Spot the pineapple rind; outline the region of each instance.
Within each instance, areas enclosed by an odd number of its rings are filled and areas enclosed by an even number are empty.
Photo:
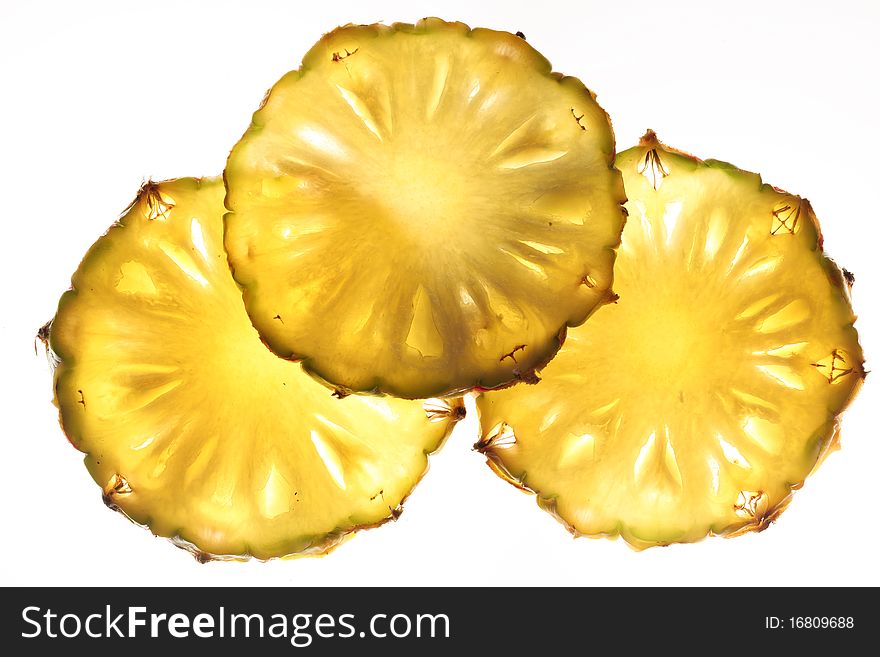
[[[399,516],[402,503],[427,469],[427,455],[439,448],[460,415],[460,399],[435,407],[430,419],[421,402],[368,398],[337,400],[296,365],[279,359],[265,348],[248,320],[222,250],[223,185],[219,179],[182,179],[146,185],[125,215],[89,250],[62,299],[49,331],[49,346],[56,356],[55,399],[63,428],[73,446],[84,452],[87,471],[103,489],[105,504],[193,553],[200,560],[258,558],[320,554],[331,550],[355,530],[376,526]]]
[[[640,146],[618,155],[629,195],[629,218],[615,273],[620,302],[601,310],[588,324],[573,330],[556,358],[541,373],[541,384],[484,394],[477,402],[483,438],[477,447],[503,479],[538,494],[538,502],[576,535],[621,536],[635,548],[699,540],[708,535],[733,536],[766,528],[787,507],[793,493],[838,444],[840,416],[860,388],[865,372],[847,285],[841,271],[822,251],[821,231],[808,202],[764,184],[758,176],[717,161],[705,162],[664,147],[650,133]],[[657,176],[640,174],[639,166],[653,149],[660,158]],[[679,296],[654,303],[640,288],[659,294],[682,283]],[[700,341],[676,345],[690,331],[711,343],[704,358]],[[684,206],[671,221],[665,212],[671,203],[684,199]],[[797,223],[780,211],[787,203],[799,211]],[[774,210],[795,229],[784,235]],[[502,425],[509,427],[506,441],[494,443]],[[745,234],[752,240],[738,252],[733,250]],[[702,327],[700,314],[713,319],[710,330]],[[716,321],[716,306],[733,315]],[[727,202],[729,217],[712,214]],[[723,256],[742,258],[728,268]],[[758,306],[742,309],[750,294]],[[780,295],[762,310],[762,302]],[[592,425],[584,420],[594,409]],[[724,304],[741,304],[732,312]],[[708,199],[697,213],[693,206]],[[688,320],[674,321],[679,312]]]
[[[622,181],[613,166],[614,141],[607,115],[579,80],[552,73],[547,60],[515,35],[426,18],[415,25],[344,26],[325,36],[307,54],[300,69],[287,74],[274,86],[226,164],[226,248],[252,320],[267,345],[281,357],[301,361],[305,370],[339,393],[391,394],[405,398],[433,397],[533,380],[533,372],[554,357],[564,327],[581,324],[596,308],[611,300],[612,267],[624,218]],[[289,314],[310,319],[293,323],[279,321]]]

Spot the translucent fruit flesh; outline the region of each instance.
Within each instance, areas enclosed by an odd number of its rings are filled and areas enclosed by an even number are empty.
[[[585,325],[571,331],[557,357],[542,371],[540,384],[487,393],[477,401],[483,435],[478,445],[497,472],[514,483],[537,492],[541,503],[579,535],[621,535],[636,547],[697,540],[710,533],[730,535],[766,527],[783,510],[790,497],[837,440],[838,417],[862,383],[864,368],[846,285],[838,268],[823,255],[818,225],[808,201],[761,184],[760,177],[719,162],[702,162],[665,148],[649,133],[640,146],[619,155],[617,162],[627,185],[629,217],[614,273],[619,302],[602,309]]]
[[[283,358],[301,359],[306,370],[341,391],[390,393],[405,398],[436,396],[477,387],[492,388],[526,378],[558,350],[560,334],[610,298],[611,272],[623,219],[621,178],[613,167],[614,143],[607,116],[579,80],[551,73],[550,64],[518,36],[430,19],[414,25],[348,26],[328,34],[306,55],[302,67],[278,81],[230,157],[225,174],[227,183],[226,247],[250,317],[268,346]]]
[[[426,411],[422,403],[384,398],[335,399],[296,364],[277,358],[260,341],[243,308],[240,292],[230,275],[222,245],[223,184],[218,180],[184,179],[145,186],[127,214],[92,247],[74,276],[72,289],[63,296],[48,336],[59,363],[55,372],[56,399],[64,429],[75,447],[87,453],[84,463],[103,490],[105,501],[158,535],[171,537],[203,558],[213,555],[253,556],[260,558],[327,551],[353,529],[378,524],[393,516],[426,469],[426,455],[438,448],[460,414],[459,401],[436,402]]]

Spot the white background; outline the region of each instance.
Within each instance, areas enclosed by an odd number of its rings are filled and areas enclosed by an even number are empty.
[[[601,585],[880,584],[878,561],[878,384],[871,376],[844,420],[843,450],[830,457],[776,524],[763,534],[636,552],[619,541],[573,539],[529,497],[494,476],[471,446],[476,438],[475,413],[459,426],[396,523],[361,534],[324,559],[200,565],[188,555],[105,509],[97,488],[58,428],[46,358],[33,352],[35,330],[50,318],[83,253],[129,202],[143,179],[217,174],[267,88],[298,61],[319,35],[345,22],[408,21],[431,15],[527,34],[528,41],[550,59],[556,70],[581,77],[611,115],[621,151],[634,144],[649,126],[669,145],[762,173],[766,181],[810,198],[822,223],[828,252],[857,276],[853,297],[869,369],[880,346],[877,179],[880,156],[877,67],[880,62],[880,2],[845,0],[833,2],[625,2],[617,0],[563,2],[268,2],[3,2],[0,9],[0,286],[0,405],[0,533],[4,550],[0,584],[220,585],[449,584]]]

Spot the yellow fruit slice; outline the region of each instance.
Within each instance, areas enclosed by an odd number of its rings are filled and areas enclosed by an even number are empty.
[[[553,73],[548,62],[522,39],[511,34],[428,19],[413,25],[346,26],[326,35],[305,57],[301,68],[284,76],[269,93],[248,131],[231,152],[225,175],[227,186],[226,248],[252,322],[271,349],[284,358],[301,359],[306,370],[342,392],[382,392],[406,398],[430,397],[477,387],[492,388],[533,376],[533,369],[553,356],[566,326],[581,323],[596,306],[610,299],[611,271],[623,219],[620,173],[613,169],[614,142],[607,116],[580,81]]]
[[[396,517],[399,507],[426,469],[426,455],[437,449],[463,412],[459,401],[423,403],[374,397],[337,399],[294,364],[278,358],[262,345],[244,310],[241,295],[230,274],[222,246],[223,185],[219,179],[183,179],[145,186],[126,214],[91,248],[73,278],[72,289],[63,295],[48,338],[59,363],[55,372],[55,392],[63,427],[74,446],[86,453],[85,466],[104,492],[105,503],[192,551],[201,559],[227,555],[260,558],[327,551],[351,531]]]
[[[662,146],[650,131],[640,144],[617,158],[627,187],[629,215],[614,275],[619,302],[602,309],[584,326],[571,331],[557,357],[542,371],[540,384],[487,393],[478,402],[483,437],[478,445],[501,476],[538,493],[540,505],[552,510],[575,534],[621,536],[637,547],[698,540],[708,534],[728,535],[764,528],[775,519],[823,456],[837,444],[838,418],[863,381],[864,369],[846,284],[838,268],[824,256],[818,224],[808,201],[761,183],[760,177],[717,161],[700,161]]]

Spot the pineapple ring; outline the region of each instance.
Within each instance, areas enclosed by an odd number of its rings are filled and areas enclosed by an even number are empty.
[[[64,430],[75,447],[86,453],[85,465],[103,491],[106,504],[193,552],[200,560],[225,556],[267,558],[303,553],[326,553],[355,529],[379,524],[397,515],[402,502],[426,470],[426,455],[438,448],[464,410],[458,400],[433,404],[362,396],[339,401],[293,363],[277,358],[261,343],[244,310],[239,291],[231,277],[222,246],[223,185],[219,179],[183,179],[145,186],[129,210],[90,250],[74,276],[72,289],[64,294],[49,331],[49,343],[58,360],[55,376],[56,401]]]
[[[540,384],[487,393],[477,401],[483,437],[477,446],[496,472],[516,485],[538,492],[540,505],[554,513],[574,534],[620,536],[636,547],[698,540],[708,534],[732,535],[765,528],[787,506],[792,492],[838,442],[838,418],[864,379],[863,360],[844,276],[823,253],[818,224],[808,201],[762,184],[759,176],[716,161],[701,161],[663,147],[650,131],[638,146],[618,156],[629,197],[629,215],[614,275],[620,302],[599,311],[586,325],[570,332],[558,356],[542,371]]]
[[[283,357],[302,361],[306,370],[340,392],[388,393],[407,398],[439,396],[478,387],[493,388],[533,376],[534,369],[554,356],[566,326],[580,324],[599,305],[609,300],[613,262],[623,220],[621,175],[613,168],[614,142],[607,116],[579,80],[552,73],[549,62],[517,36],[428,18],[415,25],[345,26],[325,36],[305,57],[301,69],[287,74],[273,87],[243,138],[232,151],[225,174],[227,188],[226,249],[253,323],[271,350]]]

